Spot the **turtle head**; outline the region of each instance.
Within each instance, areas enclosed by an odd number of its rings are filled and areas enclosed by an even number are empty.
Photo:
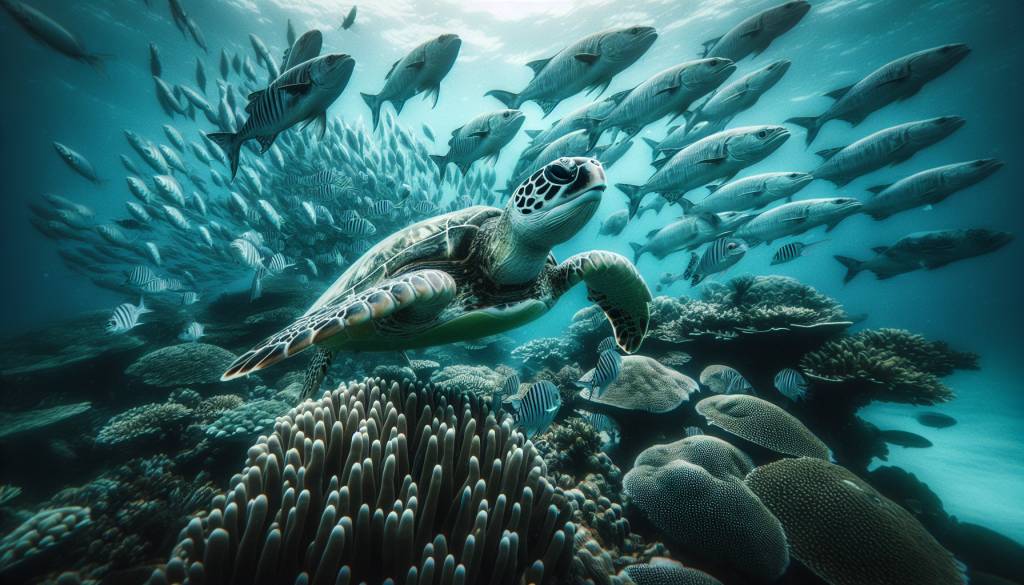
[[[598,160],[584,157],[563,157],[549,163],[534,173],[516,189],[506,209],[513,233],[526,242],[548,248],[570,239],[593,217],[600,203],[602,194],[606,187],[604,170]]]

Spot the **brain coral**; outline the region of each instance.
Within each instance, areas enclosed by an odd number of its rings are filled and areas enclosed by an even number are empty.
[[[796,459],[783,459],[755,469],[747,476],[746,483],[782,523],[788,536],[792,555],[832,585],[960,585],[964,580],[952,555],[941,546],[911,514],[882,495],[845,468],[817,459],[804,457]]]
[[[623,486],[633,503],[669,538],[681,544],[688,551],[710,561],[727,565],[757,581],[770,582],[782,575],[789,562],[785,535],[779,522],[741,481],[733,477],[719,478],[700,466],[680,459],[665,462],[665,445],[656,451],[640,453],[635,466],[625,476]]]
[[[150,583],[379,583],[389,579],[399,583],[485,583],[554,582],[565,579],[572,562],[575,527],[570,521],[571,507],[548,481],[542,460],[531,443],[512,430],[509,416],[489,414],[484,400],[465,394],[453,394],[422,386],[395,382],[382,388],[380,379],[341,387],[318,400],[304,402],[276,421],[273,432],[250,448],[245,469],[232,480],[229,492],[216,498],[209,514],[191,519],[165,568],[154,572]]]
[[[765,400],[749,395],[714,395],[697,402],[696,409],[697,413],[705,417],[709,423],[746,440],[776,452],[788,455],[815,457],[821,459],[829,459],[829,448],[796,418],[781,408]]]
[[[683,460],[700,466],[718,479],[743,479],[754,467],[753,462],[744,452],[725,441],[708,435],[696,435],[687,437],[673,443],[654,445],[640,454],[635,461],[635,465],[663,466],[674,460]]]
[[[622,573],[627,576],[637,585],[722,585],[720,581],[709,575],[696,569],[686,567],[677,561],[661,558],[655,558],[648,564],[635,564],[625,568]]]

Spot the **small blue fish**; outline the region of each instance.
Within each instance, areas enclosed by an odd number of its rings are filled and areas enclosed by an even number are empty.
[[[518,374],[512,374],[505,379],[502,384],[492,395],[492,410],[500,409],[505,399],[506,398],[518,394],[519,388],[521,383]]]
[[[204,336],[204,326],[197,322],[193,321],[186,326],[186,327],[178,337],[181,341],[188,342],[197,342],[200,338]]]

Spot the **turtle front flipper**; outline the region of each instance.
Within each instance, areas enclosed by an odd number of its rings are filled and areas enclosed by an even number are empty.
[[[614,336],[619,347],[630,354],[638,350],[647,332],[650,314],[649,307],[652,297],[647,285],[633,264],[621,254],[605,251],[591,251],[572,256],[559,265],[552,279],[558,295],[581,281],[587,284],[588,298],[602,309],[612,326]]]
[[[455,280],[448,274],[439,270],[420,270],[387,280],[356,295],[319,309],[303,316],[286,328],[265,340],[235,360],[221,377],[222,381],[234,379],[265,368],[292,356],[313,345],[322,343],[335,336],[389,317],[395,313],[418,305],[436,307],[440,311],[453,297],[456,291]]]

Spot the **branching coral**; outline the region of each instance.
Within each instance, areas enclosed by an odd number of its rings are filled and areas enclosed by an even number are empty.
[[[513,431],[508,416],[489,414],[485,402],[467,394],[456,395],[425,387],[398,383],[382,388],[376,379],[342,387],[315,401],[304,402],[278,421],[272,434],[262,438],[250,449],[246,468],[232,480],[228,494],[215,498],[212,512],[188,523],[166,569],[155,572],[150,583],[280,582],[339,583],[380,582],[389,578],[397,582],[484,583],[552,582],[565,577],[571,565],[575,526],[568,521],[572,509],[547,480],[542,460],[531,443]]]
[[[197,423],[208,423],[214,420],[226,411],[241,407],[244,403],[244,399],[240,396],[233,394],[214,395],[213,396],[200,400],[194,408],[194,417]]]
[[[500,387],[505,378],[512,374],[512,370],[504,366],[498,366],[497,370],[484,366],[459,365],[453,365],[442,368],[431,375],[431,382],[436,385],[452,391],[473,393],[478,396],[489,396]]]
[[[181,404],[171,402],[146,404],[125,411],[111,418],[99,432],[96,438],[97,444],[109,447],[129,445],[163,437],[181,430],[187,425],[193,411]]]
[[[939,376],[946,375],[955,369],[977,367],[977,357],[973,354],[958,352],[951,349],[944,342],[931,342],[918,335],[895,329],[878,329],[859,332],[853,335],[830,341],[817,350],[807,354],[801,359],[800,368],[806,375],[820,382],[850,382],[858,384],[863,396],[853,397],[862,402],[873,400],[928,405],[944,402],[953,398],[953,391],[939,380]]]

